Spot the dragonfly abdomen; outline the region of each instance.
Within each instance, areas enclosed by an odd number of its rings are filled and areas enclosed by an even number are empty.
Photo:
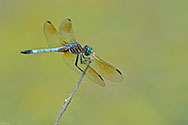
[[[58,52],[59,49],[57,48],[49,48],[45,49],[39,49],[31,50],[27,50],[20,52],[23,54],[33,54],[38,53],[51,52]]]

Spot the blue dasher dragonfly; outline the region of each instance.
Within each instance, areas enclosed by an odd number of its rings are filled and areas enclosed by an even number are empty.
[[[67,18],[65,19],[64,19],[60,25],[59,29],[59,33],[54,26],[50,21],[46,21],[44,24],[44,29],[43,27],[45,37],[47,41],[48,47],[48,48],[43,49],[39,49],[27,50],[20,52],[23,54],[32,54],[50,52],[59,52],[64,53],[64,59],[69,67],[70,67],[78,72],[82,73],[86,67],[89,59],[90,59],[93,52],[94,52],[92,48],[86,44],[83,48],[76,40],[75,34],[74,34],[72,26],[72,22],[71,19]],[[97,56],[94,56],[94,58],[92,62],[87,71],[86,76],[89,79],[101,86],[105,86],[105,83],[103,77],[109,80],[116,82],[118,82],[123,80],[123,76],[122,74],[119,70],[108,63],[104,61]]]

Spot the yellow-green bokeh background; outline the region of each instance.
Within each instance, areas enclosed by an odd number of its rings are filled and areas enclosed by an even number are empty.
[[[22,55],[18,52],[25,49],[42,48],[47,47],[42,28],[43,24],[46,20],[50,20],[58,27],[61,21],[66,17],[70,17],[73,22],[73,28],[79,42],[83,44],[88,44],[92,46],[98,56],[109,62],[121,70],[124,75],[124,79],[122,83],[114,83],[106,80],[106,87],[102,88],[86,79],[85,78],[62,119],[59,124],[74,125],[188,125],[188,94],[187,90],[188,76],[188,13],[188,0],[182,0],[91,0],[53,0],[49,1],[45,0],[0,0],[0,43],[1,41],[0,53],[1,59],[0,64],[0,124],[21,125],[49,125],[53,124],[63,104],[65,98],[67,98],[80,76],[76,73],[67,67],[59,53],[42,54],[32,55]]]

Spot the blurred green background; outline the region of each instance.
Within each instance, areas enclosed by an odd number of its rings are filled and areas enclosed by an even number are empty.
[[[60,53],[54,53],[31,55],[21,55],[20,51],[27,49],[42,48],[47,47],[46,41],[43,34],[42,28],[43,24],[46,20],[50,20],[58,27],[60,23],[64,18],[69,17],[72,19],[74,31],[79,42],[83,44],[88,44],[92,46],[98,56],[120,69],[124,75],[124,79],[122,83],[114,83],[106,80],[106,87],[101,87],[84,78],[84,80],[63,117],[61,119],[60,124],[73,125],[188,125],[188,85],[188,65],[188,0],[97,0],[93,1],[83,0],[53,0],[49,1],[45,0],[0,0],[0,40],[1,44],[0,51],[1,60],[0,71],[0,125],[8,124],[13,125],[49,125],[53,124],[64,102],[75,85],[80,76],[69,68],[64,62]]]

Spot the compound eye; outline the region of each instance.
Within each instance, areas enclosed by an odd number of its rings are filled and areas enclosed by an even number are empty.
[[[88,56],[92,53],[92,48],[88,46],[87,48],[86,46],[86,50],[85,55]]]

